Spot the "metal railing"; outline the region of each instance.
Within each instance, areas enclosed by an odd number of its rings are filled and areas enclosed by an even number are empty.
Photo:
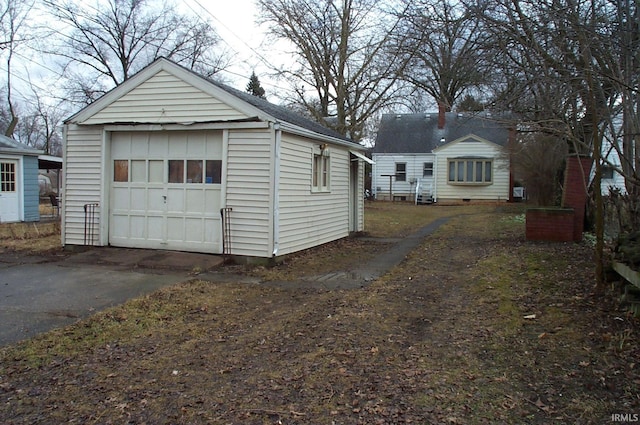
[[[227,258],[231,253],[231,235],[230,214],[233,208],[227,207],[220,209],[221,218],[222,222],[222,233],[223,255],[224,260],[226,263]]]
[[[97,232],[95,228],[96,224],[96,211],[100,205],[97,203],[84,204],[84,245],[94,245]]]

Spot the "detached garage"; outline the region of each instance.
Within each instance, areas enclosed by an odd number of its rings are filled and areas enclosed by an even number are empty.
[[[277,257],[344,237],[363,229],[364,148],[333,131],[262,99],[206,79],[166,59],[159,59],[65,122],[64,149],[64,195],[62,237],[63,245],[90,245],[191,251],[217,254],[226,253],[239,257]]]

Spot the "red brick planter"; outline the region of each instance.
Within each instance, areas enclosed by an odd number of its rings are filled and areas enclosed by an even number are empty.
[[[569,242],[574,240],[574,210],[571,208],[531,208],[526,211],[526,240],[565,242]]]
[[[538,208],[528,209],[526,213],[526,240],[567,242],[572,241],[578,242],[582,239],[582,235],[587,197],[587,187],[593,160],[589,157],[574,155],[567,157],[563,192],[562,199],[562,208]]]

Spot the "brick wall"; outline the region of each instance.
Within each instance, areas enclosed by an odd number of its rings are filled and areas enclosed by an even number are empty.
[[[531,208],[526,211],[526,240],[544,241],[567,242],[574,240],[574,210],[570,208]]]
[[[587,199],[587,187],[593,160],[589,157],[574,155],[568,157],[566,163],[565,176],[562,200],[562,208],[538,208],[528,209],[526,213],[526,240],[556,241],[560,242],[581,241],[584,224],[584,218]]]
[[[582,238],[582,234],[584,227],[584,220],[586,204],[588,195],[587,190],[593,159],[588,157],[574,155],[567,158],[562,201],[562,206],[566,208],[573,208],[575,217],[573,225],[574,236],[574,240],[579,242]]]

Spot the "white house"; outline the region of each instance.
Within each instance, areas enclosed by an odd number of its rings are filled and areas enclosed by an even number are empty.
[[[348,236],[352,232],[363,231],[363,214],[364,148],[325,127],[252,95],[206,79],[162,57],[65,122],[62,241],[65,246],[86,244],[230,254],[239,257],[274,258]]]
[[[405,114],[385,114],[382,118],[373,151],[372,191],[377,199],[408,200],[422,202],[475,200],[488,200],[505,201],[510,199],[512,188],[512,180],[509,161],[504,152],[512,134],[508,122],[483,113],[446,113],[442,109],[437,113]]]

